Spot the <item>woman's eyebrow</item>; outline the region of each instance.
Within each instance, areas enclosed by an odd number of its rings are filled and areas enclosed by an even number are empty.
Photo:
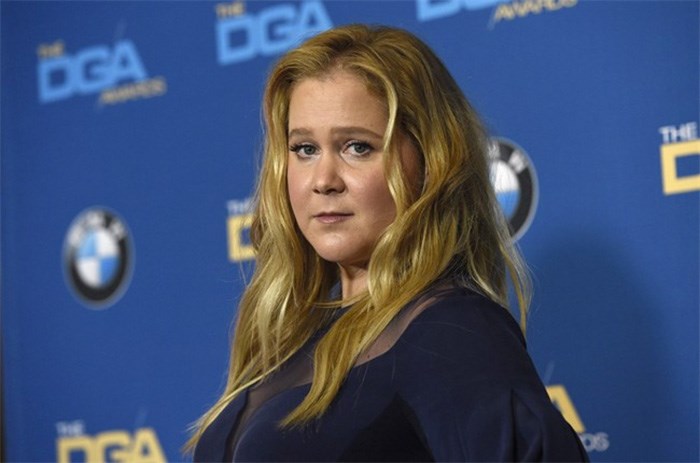
[[[340,127],[334,128],[330,131],[334,134],[348,135],[352,135],[359,134],[376,138],[383,138],[383,136],[369,129],[363,127],[353,126],[347,127]]]
[[[356,135],[358,134],[380,139],[384,136],[366,128],[357,126],[344,126],[342,127],[335,127],[331,129],[331,133],[335,135]],[[313,130],[306,128],[295,128],[289,131],[288,137],[297,136],[309,136],[313,134]]]
[[[308,136],[312,134],[312,130],[305,128],[295,128],[290,131],[289,130],[288,137],[296,136],[294,135],[303,136]]]

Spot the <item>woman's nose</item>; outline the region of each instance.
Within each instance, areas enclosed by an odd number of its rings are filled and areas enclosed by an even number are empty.
[[[325,152],[319,156],[314,166],[313,191],[319,194],[328,194],[339,193],[345,190],[345,185],[340,170],[341,168],[340,163],[343,161],[337,156],[329,152]]]

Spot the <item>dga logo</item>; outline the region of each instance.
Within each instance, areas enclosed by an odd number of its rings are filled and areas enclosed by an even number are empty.
[[[563,8],[570,8],[576,5],[579,0],[416,0],[417,14],[418,21],[428,21],[456,15],[465,10],[478,10],[493,7],[493,13],[488,26],[492,28],[494,24],[503,20],[511,20],[545,12],[557,11]]]
[[[428,21],[455,15],[464,10],[475,10],[482,9],[494,6],[508,0],[416,0],[417,14],[418,21]]]
[[[517,240],[525,234],[534,217],[538,200],[538,187],[536,173],[531,160],[524,150],[512,142],[502,138],[492,138],[489,151],[490,165],[490,177],[499,203],[503,212],[509,223],[513,239]]]
[[[564,418],[578,435],[583,445],[587,452],[594,452],[592,451],[602,452],[606,451],[610,445],[609,435],[604,432],[598,432],[592,433],[587,431],[585,426],[573,402],[566,389],[563,385],[558,384],[545,387],[552,402],[559,410]]]
[[[240,262],[253,259],[255,258],[253,246],[249,243],[249,232],[253,217],[251,210],[252,199],[248,198],[242,201],[234,200],[229,200],[227,204],[229,216],[227,220],[228,249],[229,253],[229,260],[233,262]]]
[[[700,156],[700,139],[698,139],[698,122],[689,122],[678,126],[673,125],[661,127],[659,131],[662,136],[662,144],[660,148],[663,190],[666,195],[676,194],[696,191],[700,191],[700,172],[697,167]]]
[[[333,27],[332,23],[322,1],[304,1],[298,4],[293,3],[270,6],[256,13],[245,13],[245,5],[241,0],[230,3],[219,3],[215,8],[218,19],[216,28],[218,64],[227,65],[246,61],[258,56],[272,56],[283,52],[298,44],[305,38]]]
[[[65,238],[63,260],[66,279],[76,296],[87,305],[94,308],[104,308],[114,303],[123,293],[130,277],[133,258],[131,240],[126,224],[114,213],[102,208],[91,208],[81,213],[72,223]]]
[[[166,458],[154,428],[142,428],[135,430],[133,434],[126,430],[112,430],[99,433],[93,436],[84,434],[84,423],[80,421],[56,423],[59,436],[56,441],[57,463],[84,462],[104,462],[147,463],[166,463]]]
[[[40,103],[48,103],[66,99],[79,95],[100,94],[99,104],[113,104],[135,99],[159,96],[166,92],[167,86],[164,77],[149,78],[135,44],[129,40],[118,40],[113,46],[99,45],[88,47],[71,54],[66,52],[64,42],[59,40],[51,44],[43,44],[38,47],[37,52],[39,59],[37,70],[38,78],[38,94]]]
[[[538,15],[547,12],[552,12],[560,10],[564,8],[573,8],[578,2],[578,0],[516,0],[498,5],[495,9],[489,24],[491,28],[498,22],[505,20],[508,21],[516,19],[524,18],[530,15]]]

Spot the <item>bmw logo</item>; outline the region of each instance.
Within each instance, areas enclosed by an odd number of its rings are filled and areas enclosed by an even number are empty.
[[[514,241],[519,240],[525,233],[533,220],[537,206],[538,198],[538,186],[536,173],[531,160],[523,149],[511,141],[503,138],[492,138],[489,149],[490,167],[490,178],[502,211],[510,226],[511,235]]]
[[[130,234],[124,221],[113,212],[99,207],[93,207],[82,212],[73,221],[66,235],[64,246],[64,273],[69,286],[80,301],[92,308],[105,308],[115,303],[124,292],[129,282],[133,261]]]

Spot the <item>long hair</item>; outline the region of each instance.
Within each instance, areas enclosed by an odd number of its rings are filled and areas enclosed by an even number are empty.
[[[270,73],[264,94],[265,148],[257,189],[251,240],[256,252],[256,268],[240,302],[231,353],[228,380],[221,398],[198,421],[188,447],[193,449],[202,434],[228,403],[244,390],[274,372],[330,318],[326,307],[352,304],[319,341],[315,350],[313,380],[307,396],[282,422],[282,426],[303,424],[321,416],[332,402],[351,367],[403,307],[438,279],[448,276],[508,307],[507,277],[511,279],[520,309],[520,320],[523,331],[529,299],[529,279],[517,250],[513,246],[489,179],[486,136],[477,115],[444,65],[428,46],[408,32],[396,28],[349,25],[323,32],[281,57]],[[296,83],[304,79],[321,77],[339,68],[352,73],[366,83],[368,90],[387,102],[388,122],[384,138],[386,181],[396,205],[396,216],[378,240],[368,263],[368,290],[350,301],[331,301],[331,288],[339,281],[338,265],[322,260],[304,238],[296,224],[287,193],[286,176],[288,153],[287,133],[290,97]],[[422,186],[408,184],[402,171],[399,149],[400,133],[410,137],[421,157]]]

